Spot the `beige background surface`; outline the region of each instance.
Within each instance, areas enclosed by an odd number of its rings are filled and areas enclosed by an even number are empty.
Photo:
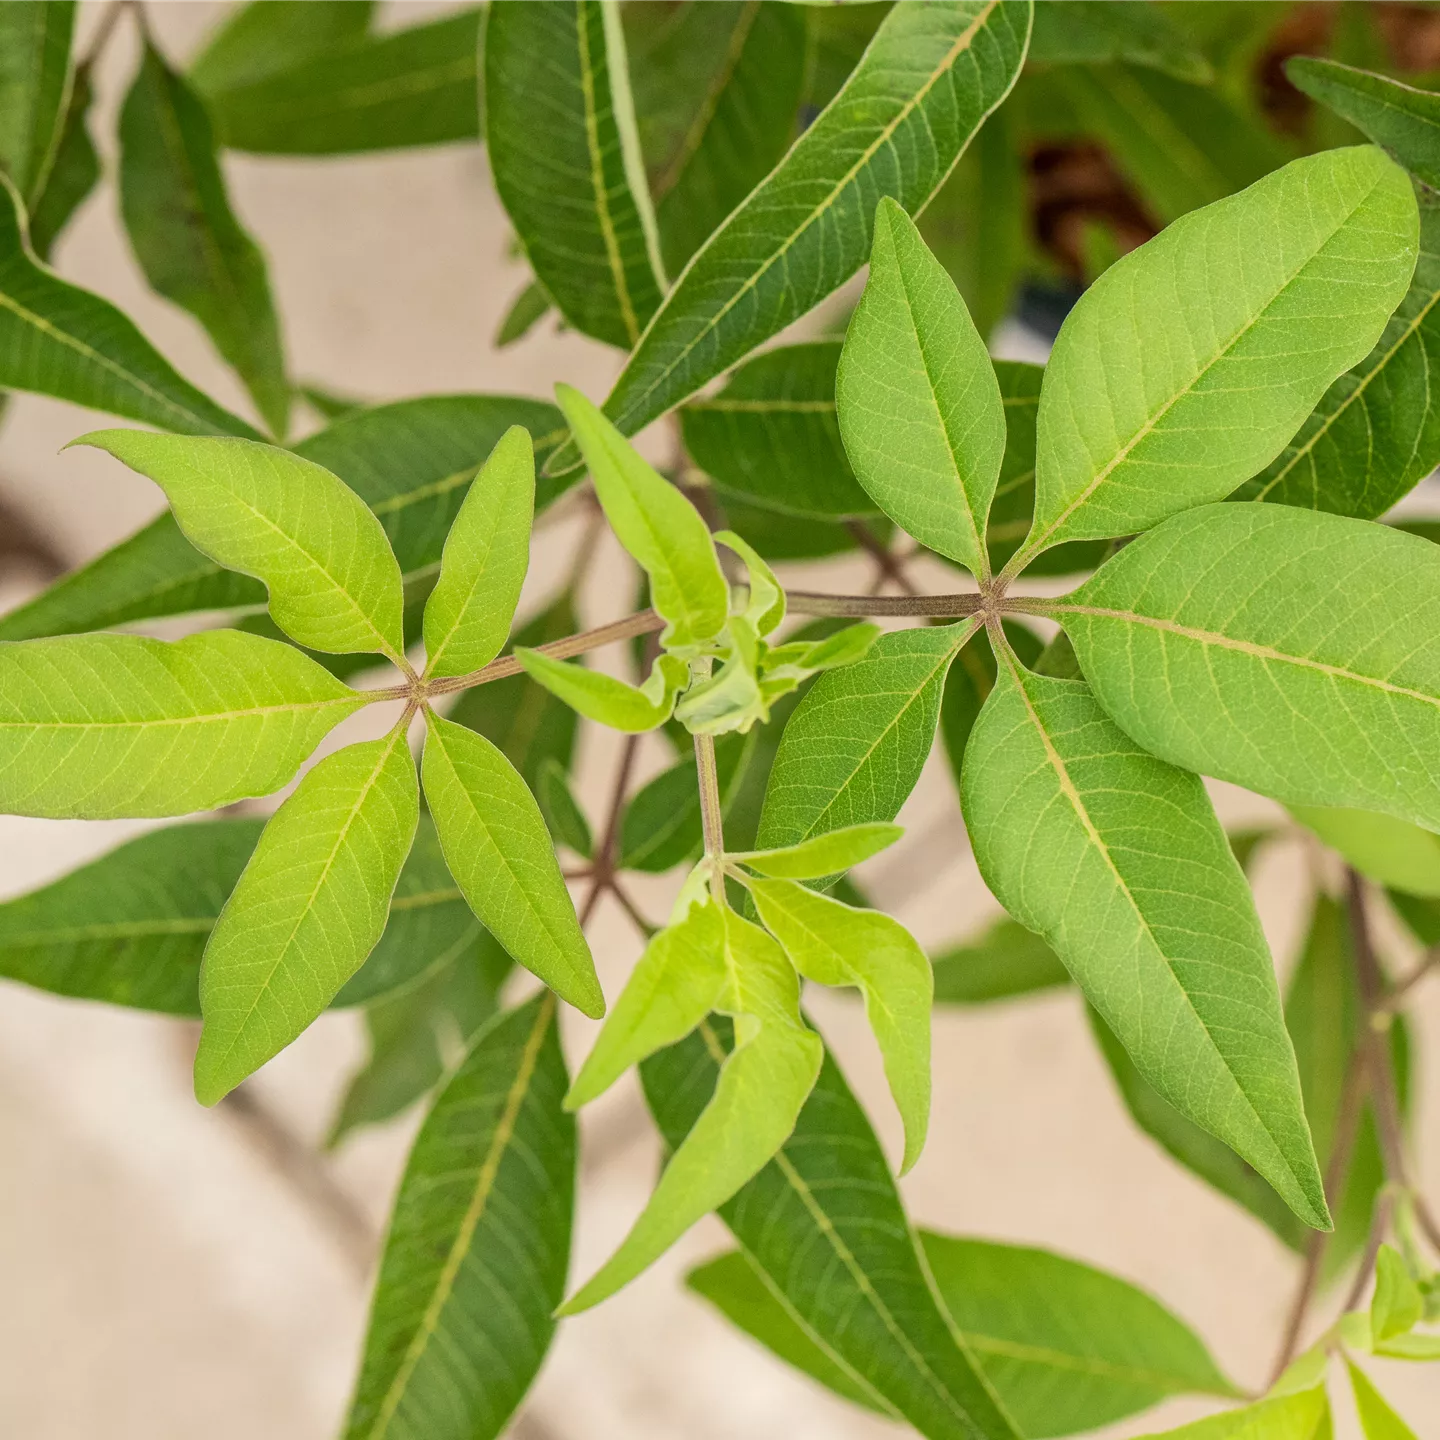
[[[318,1440],[336,1431],[363,1331],[371,1255],[414,1121],[360,1136],[329,1163],[308,1158],[363,1047],[354,1017],[327,1016],[255,1081],[261,1099],[301,1144],[277,1151],[275,1134],[196,1106],[188,1089],[189,1027],[2,987],[0,1009],[0,1434],[20,1440]],[[1060,995],[1012,1007],[936,1019],[935,1117],[928,1151],[904,1187],[917,1220],[941,1229],[1048,1245],[1143,1283],[1193,1324],[1242,1383],[1258,1384],[1269,1365],[1296,1266],[1263,1229],[1174,1166],[1132,1128],[1092,1047],[1075,997]],[[561,378],[600,396],[619,366],[611,351],[549,328],[502,355],[488,341],[526,275],[507,255],[508,230],[479,148],[314,163],[233,157],[226,162],[237,207],[268,249],[295,375],[374,399],[457,390],[544,394]],[[618,1300],[565,1326],[525,1411],[524,1434],[561,1440],[818,1440],[898,1434],[819,1392],[750,1345],[677,1285],[686,1265],[724,1246],[718,1222],[707,1222]],[[129,533],[161,507],[156,488],[95,451],[56,452],[97,418],[62,403],[18,396],[0,433],[0,491],[73,565]],[[904,848],[871,864],[866,883],[928,942],[947,942],[979,927],[995,912],[969,858],[950,786],[937,767],[901,817],[912,827]],[[147,293],[120,232],[112,189],[93,196],[58,248],[57,269],[120,304],[182,372],[227,404],[244,409],[242,394],[190,318]],[[625,1087],[585,1118],[585,1163],[575,1272],[587,1273],[618,1239],[648,1193],[658,1156],[633,1088]],[[144,826],[0,819],[0,896],[14,895],[64,872]],[[824,996],[815,1012],[894,1150],[897,1128],[857,1006]],[[1299,845],[1271,853],[1261,873],[1262,910],[1283,966],[1294,951],[1297,903],[1311,881]],[[1375,1370],[1424,1440],[1440,1436],[1440,1375],[1378,1363]],[[185,57],[224,7],[174,2],[150,7],[156,32],[172,57]],[[607,990],[614,994],[639,949],[622,916],[602,911],[593,935]],[[105,58],[96,134],[105,138],[136,53],[127,32]],[[621,559],[607,552],[589,587],[595,623],[624,609]],[[537,603],[576,536],[559,524],[540,541],[527,606]],[[583,797],[598,808],[613,746],[595,734],[585,738]],[[1113,1432],[1136,1435],[1204,1412],[1204,1406],[1178,1401]],[[1440,1045],[1440,983],[1416,1007],[1422,1054]],[[845,589],[869,578],[856,564],[812,568],[806,580]],[[1419,1134],[1433,1140],[1438,1077],[1422,1069]],[[37,579],[16,566],[0,576],[0,607],[32,591]],[[1226,818],[1267,813],[1263,802],[1231,791],[1219,795]],[[660,915],[667,882],[636,888]],[[384,23],[410,23],[424,12],[391,5]],[[1440,1195],[1440,1170],[1431,1157],[1425,1175]]]

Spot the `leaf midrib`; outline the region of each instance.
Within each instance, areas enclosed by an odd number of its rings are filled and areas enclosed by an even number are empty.
[[[238,710],[198,713],[185,716],[147,719],[107,719],[88,721],[51,720],[33,721],[0,719],[0,730],[86,730],[112,727],[119,728],[142,727],[148,729],[180,725],[201,724],[323,709],[328,706],[362,705],[369,702],[358,691],[351,695],[313,701],[277,703]]]
[[[1186,1376],[1110,1361],[1097,1356],[1074,1353],[970,1330],[960,1326],[967,1344],[977,1352],[1025,1363],[1152,1387],[1167,1393],[1208,1393],[1228,1395],[1234,1392]]]

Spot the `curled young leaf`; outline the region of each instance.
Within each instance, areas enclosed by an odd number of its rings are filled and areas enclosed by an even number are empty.
[[[660,654],[644,684],[638,688],[614,677],[570,663],[560,661],[537,650],[517,645],[514,650],[515,658],[530,677],[576,711],[597,722],[628,733],[641,733],[655,729],[669,719],[675,708],[676,695],[689,679],[689,668],[686,662],[670,654]]]
[[[776,849],[730,853],[727,859],[744,865],[762,876],[779,879],[800,880],[824,878],[844,871],[889,847],[904,834],[903,827],[886,821],[848,826],[794,845]]]
[[[761,638],[768,636],[784,621],[786,612],[785,592],[770,567],[756,549],[732,530],[715,531],[712,540],[729,548],[744,561],[748,573],[749,597],[744,615]]]
[[[694,734],[747,733],[754,724],[768,719],[768,709],[759,682],[760,642],[750,621],[742,616],[731,617],[727,629],[728,651],[719,670],[713,675],[692,685],[676,705],[675,716]]]

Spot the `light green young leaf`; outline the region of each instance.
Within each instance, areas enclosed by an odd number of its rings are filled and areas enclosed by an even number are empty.
[[[311,53],[285,54],[286,63],[253,78],[244,76],[204,89],[204,97],[225,147],[260,154],[311,155],[357,153],[476,140],[481,133],[478,61],[483,9],[477,6],[435,21],[379,35],[362,34]]]
[[[1004,918],[993,923],[973,941],[944,950],[933,958],[934,998],[937,1003],[971,1005],[1009,999],[1069,985],[1070,975],[1047,942],[1012,920]]]
[[[904,1124],[905,1142],[900,1174],[912,1168],[924,1146],[930,1109],[930,1015],[933,996],[933,977],[929,960],[909,932],[895,919],[874,910],[856,909],[790,880],[748,879],[744,882],[755,900],[759,916],[804,978],[829,986],[857,986],[863,993],[867,1017],[879,1044],[890,1089]]]
[[[769,1162],[791,1134],[799,1112],[816,1081],[824,1056],[823,1043],[800,1016],[798,979],[779,946],[761,930],[727,908],[722,911],[724,984],[715,1007],[736,1019],[736,1046],[722,1067],[713,1096],[668,1163],[648,1204],[619,1248],[594,1276],[560,1308],[559,1314],[573,1314],[596,1305],[640,1274],[702,1217],[726,1201]]]
[[[230,631],[210,631],[171,643],[130,636],[91,635],[0,644],[0,812],[61,818],[181,815],[272,792],[284,785],[331,727],[368,703],[290,645]]]
[[[629,351],[661,302],[665,282],[636,129],[619,8],[596,0],[555,0],[537,5],[521,0],[493,0],[485,33],[486,142],[496,186],[538,280],[574,329]]]
[[[1193,84],[1208,84],[1213,78],[1212,67],[1165,12],[1142,0],[1072,0],[1066,4],[1041,4],[1037,8],[1028,59],[1031,64],[1093,65],[1121,61],[1134,65],[1147,66]]]
[[[689,680],[689,666],[682,660],[666,653],[659,656],[644,684],[638,688],[614,677],[570,663],[559,661],[537,650],[517,645],[512,652],[529,677],[579,713],[597,722],[628,733],[640,733],[653,730],[669,719],[675,708],[676,694]]]
[[[887,848],[904,834],[903,827],[891,823],[880,822],[850,826],[824,834],[796,845],[775,849],[732,853],[726,858],[743,864],[760,875],[778,879],[801,880],[824,878],[845,871]]]
[[[196,317],[245,385],[271,433],[282,441],[286,434],[291,394],[264,255],[234,214],[229,201],[211,124],[202,102],[147,39],[139,70],[121,111],[119,185],[122,216],[136,257],[152,288]]]
[[[860,661],[869,653],[882,633],[878,625],[867,621],[860,621],[842,628],[824,639],[812,641],[796,641],[771,649],[765,657],[765,677],[767,681],[786,676],[798,679],[824,670],[842,668]]]
[[[742,616],[733,616],[728,624],[729,652],[719,670],[709,678],[695,682],[676,704],[675,718],[694,734],[747,733],[755,723],[768,721],[768,709],[758,678],[760,644],[753,625]]]
[[[364,35],[376,9],[373,0],[250,0],[226,16],[188,67],[188,80],[202,94],[218,94],[276,73],[297,62]]]
[[[23,200],[6,177],[0,173],[0,387],[43,394],[182,434],[219,434],[258,438],[252,426],[220,407],[177,374],[124,314],[101,297],[63,281],[38,260],[22,236]]]
[[[1202,507],[1178,516],[1121,550],[1090,582],[1055,606],[1100,704],[1138,743],[1175,765],[1237,783],[1290,804],[1335,806],[1379,811],[1440,830],[1440,774],[1432,762],[1440,685],[1440,550],[1428,541],[1376,524],[1283,506],[1230,504]]]
[[[713,540],[731,550],[745,563],[748,574],[749,597],[743,617],[753,626],[757,635],[762,638],[768,636],[784,621],[786,613],[785,592],[770,566],[751,544],[731,529],[714,532]]]
[[[1413,895],[1440,898],[1440,835],[1386,815],[1361,810],[1299,805],[1290,807],[1292,814],[1358,871],[1381,884]]]
[[[29,239],[35,253],[42,260],[47,259],[56,240],[80,205],[94,189],[101,176],[100,162],[88,129],[88,117],[93,98],[90,63],[82,62],[75,67],[53,161],[42,191],[29,207]]]
[[[986,522],[1006,446],[1006,424],[998,384],[986,348],[955,285],[902,208],[888,197],[877,207],[869,276],[864,293],[850,323],[836,378],[837,411],[844,444],[861,484],[886,514],[921,543],[987,578]]]
[[[568,1110],[580,1109],[606,1091],[628,1069],[663,1048],[684,1039],[718,1005],[727,982],[726,923],[720,905],[705,898],[691,906],[685,916],[652,937],[609,1015],[564,1102]]]
[[[1285,64],[1286,75],[1297,88],[1329,108],[1384,148],[1427,186],[1440,189],[1440,95],[1384,76],[1329,60],[1306,56],[1294,56]]]
[[[13,0],[0,7],[0,170],[8,175],[29,208],[41,194],[56,157],[69,90],[71,41],[78,7],[72,0]]]
[[[1417,1440],[1416,1434],[1379,1393],[1364,1372],[1347,1356],[1346,1363],[1361,1424],[1366,1440]]]
[[[1248,889],[1199,779],[1140,751],[1111,723],[1083,683],[1034,676],[1007,653],[999,657],[999,675],[969,740],[961,782],[962,805],[982,877],[1009,914],[1048,940],[1154,1087],[1180,1111],[1223,1140],[1260,1172],[1307,1224],[1330,1229],[1323,1187],[1304,1116],[1294,1054],[1285,1030],[1272,962]]]
[[[344,482],[321,466],[278,448],[244,440],[168,436],[133,430],[96,431],[72,443],[100,448],[161,486],[187,539],[219,564],[262,580],[268,586],[270,615],[288,635],[311,650],[336,653],[380,651],[395,660],[402,652],[403,585],[398,564],[378,518]]]
[[[578,923],[538,806],[515,768],[492,743],[476,733],[427,711],[423,777],[425,791],[447,862],[467,901],[483,924],[517,960],[583,1013],[597,1018],[606,1008],[590,953]]]
[[[1323,1383],[1318,1386],[1262,1400],[1258,1403],[1231,1410],[1163,1432],[1163,1440],[1330,1440],[1332,1434],[1330,1406]],[[1146,1436],[1140,1440],[1162,1440],[1159,1433]]]
[[[598,408],[572,386],[556,386],[557,400],[582,451],[605,514],[620,541],[649,577],[651,604],[668,623],[660,641],[665,648],[687,658],[720,636],[728,616],[729,590],[705,522],[688,499],[641,458]],[[523,0],[512,0],[526,9]]]
[[[542,1363],[555,1329],[550,1311],[564,1293],[576,1182],[575,1122],[560,1107],[567,1081],[552,996],[541,995],[483,1028],[435,1101],[411,1152],[397,1198],[376,1285],[361,1371],[343,1435],[349,1440],[492,1440],[503,1432]]]
[[[570,787],[565,769],[554,757],[545,760],[541,768],[535,794],[548,827],[554,839],[587,860],[593,858],[593,839],[589,824]]]
[[[1035,521],[1029,537],[1008,568],[1018,571],[1032,555],[1060,541],[1126,535],[1145,529],[1180,510],[1223,498],[1274,458],[1335,379],[1370,352],[1409,285],[1417,254],[1418,218],[1412,189],[1404,173],[1377,149],[1361,147],[1325,152],[1293,162],[1240,193],[1187,215],[1105,272],[1067,316],[1047,366],[1039,405]],[[1217,290],[1207,278],[1218,273],[1230,280]]]
[[[498,655],[506,640],[527,569],[534,500],[534,457],[531,436],[521,426],[513,426],[501,438],[467,491],[463,505],[447,537],[439,579],[425,608],[426,677],[458,676],[481,668]]]
[[[1372,1341],[1377,1344],[1405,1334],[1421,1321],[1424,1315],[1422,1296],[1403,1258],[1391,1245],[1381,1245],[1376,1259],[1375,1274],[1375,1288],[1370,1307],[1370,1322]]]
[[[987,115],[999,105],[1019,73],[1030,26],[1030,0],[941,0],[930,5],[899,5],[890,11],[846,84],[767,177],[693,258],[637,344],[604,409],[625,435],[637,433],[816,305],[860,268],[870,251],[873,207],[881,195],[892,195],[912,215],[923,210]],[[556,474],[578,459],[569,447],[548,463]]]
[[[201,1104],[212,1105],[300,1035],[363,964],[385,929],[392,895],[415,835],[418,819],[418,782],[403,725],[384,739],[346,747],[316,764],[271,819],[210,937],[200,975],[200,998],[204,1024],[195,1062],[195,1094]]]

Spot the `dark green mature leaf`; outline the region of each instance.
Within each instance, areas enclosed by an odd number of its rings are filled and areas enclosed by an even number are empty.
[[[692,394],[823,299],[859,268],[869,253],[875,203],[891,194],[912,214],[925,207],[980,124],[1011,88],[1022,59],[1030,22],[1029,0],[943,0],[936,4],[896,6],[887,16],[863,60],[842,90],[767,179],[697,254],[638,344],[604,408],[624,433],[633,434]],[[550,463],[556,471],[579,458],[569,449]]]
[[[1440,189],[1440,96],[1396,80],[1329,60],[1297,55],[1286,63],[1286,75],[1296,87],[1347,120],[1377,144],[1382,145],[1426,185]]]
[[[680,410],[685,446],[696,463],[726,489],[763,506],[789,515],[825,518],[876,514],[876,505],[856,481],[842,443],[835,413],[835,372],[842,346],[840,341],[820,341],[770,350],[739,366],[720,393],[692,401]]]
[[[362,35],[307,56],[255,79],[205,90],[205,99],[222,142],[228,148],[266,154],[340,154],[476,140],[481,135],[478,54],[483,9],[477,7],[419,26],[377,36]]]
[[[47,259],[57,238],[76,210],[92,191],[100,178],[101,166],[86,124],[93,95],[90,64],[81,62],[74,70],[69,98],[62,121],[53,163],[42,191],[29,207],[29,238],[34,251],[42,260]]]
[[[693,757],[688,757],[642,786],[627,803],[622,825],[619,863],[621,868],[659,874],[687,861],[698,859],[703,843],[697,770]],[[726,814],[744,782],[762,730],[757,727],[745,735],[734,734],[717,737],[715,748],[722,809]]]
[[[676,273],[783,156],[793,137],[807,64],[806,25],[803,9],[773,0],[744,0],[740,4],[687,6],[688,11],[703,12],[706,30],[725,28],[715,39],[720,63],[707,77],[707,86],[689,98],[695,111],[675,150],[653,180],[663,261],[671,273]]]
[[[553,307],[553,302],[539,281],[532,280],[515,298],[501,323],[493,341],[495,349],[502,349],[522,339]]]
[[[1440,691],[1440,551],[1428,541],[1384,526],[1281,505],[1211,505],[1180,514],[1121,550],[1092,580],[1056,607],[1099,702],[1132,738],[1169,762],[1293,803],[1376,810],[1440,830],[1440,777],[1432,761]]]
[[[257,434],[246,422],[228,413],[180,377],[120,311],[100,297],[64,281],[39,262],[22,237],[22,201],[9,181],[0,175],[0,387],[41,393],[183,434],[221,434],[253,437]]]
[[[568,1265],[576,1167],[575,1125],[560,1105],[568,1083],[558,1037],[553,996],[541,995],[484,1028],[437,1099],[415,1142],[395,1206],[375,1293],[361,1371],[345,1431],[346,1440],[487,1440],[499,1435],[537,1373],[554,1331],[553,1310],[563,1293]]]
[[[222,355],[240,376],[272,434],[285,437],[291,395],[264,256],[231,209],[209,118],[201,101],[147,40],[137,75],[125,101],[120,118],[121,156],[119,174],[121,209],[134,253],[152,288],[199,319]]]
[[[249,0],[226,17],[188,68],[188,79],[195,89],[207,96],[260,80],[332,47],[364,35],[375,12],[374,0]]]
[[[1249,890],[1198,778],[1163,763],[1127,741],[1081,682],[1034,676],[1007,653],[967,748],[961,784],[962,806],[981,875],[1008,912],[1049,941],[1150,1082],[1175,1105],[1250,1161],[1308,1224],[1329,1228],[1323,1186],[1306,1125],[1291,1043],[1285,1030],[1272,962]]]
[[[1274,458],[1336,377],[1369,353],[1408,287],[1415,263],[1419,222],[1411,186],[1403,172],[1372,146],[1326,152],[1294,162],[1240,193],[1181,218],[1154,239],[1110,267],[1085,293],[1065,321],[1047,366],[1038,418],[1035,527],[1010,566],[1059,541],[1133,534],[1187,507],[1221,499]],[[1206,278],[1221,272],[1233,279],[1218,290]],[[1246,424],[1236,429],[1236,407],[1243,402]]]
[[[1440,208],[1422,206],[1419,257],[1411,286],[1369,356],[1334,382],[1304,424],[1269,467],[1239,489],[1237,498],[1285,503],[1363,518],[1378,518],[1440,463],[1440,415],[1430,398],[1440,376]]]
[[[905,630],[881,636],[864,660],[822,676],[789,719],[767,786],[756,848],[785,847],[836,828],[878,820],[893,820],[918,779],[934,739],[946,674],[958,651],[976,628],[973,621],[955,625]]]
[[[863,3],[808,6],[810,61],[802,108],[802,123],[810,122],[832,101],[860,63],[879,26],[893,7],[887,0],[867,0]]]
[[[56,154],[68,97],[70,49],[77,9],[74,0],[11,0],[0,8],[0,168],[11,180],[29,207],[43,190]]]
[[[771,1291],[808,1336],[877,1408],[904,1419],[929,1440],[1013,1440],[1017,1433],[984,1380],[956,1325],[938,1303],[884,1153],[833,1059],[828,1056],[790,1139],[770,1163],[718,1211]],[[669,1145],[679,1145],[710,1095],[729,1040],[728,1026],[707,1025],[684,1041],[644,1062],[641,1069],[647,1100]]]
[[[487,144],[496,185],[535,274],[565,318],[579,331],[628,351],[661,303],[664,278],[636,132],[618,9],[595,0],[493,0],[485,33]]]
[[[1139,66],[1147,66],[1192,84],[1207,84],[1213,77],[1212,68],[1202,53],[1196,50],[1165,12],[1147,0],[1072,0],[1065,4],[1039,4],[1028,57],[1030,64],[1097,65],[1117,61]]]
[[[946,949],[933,957],[935,1003],[972,1005],[1013,998],[1068,985],[1071,976],[1047,942],[1011,919],[1001,918],[970,942]]]

